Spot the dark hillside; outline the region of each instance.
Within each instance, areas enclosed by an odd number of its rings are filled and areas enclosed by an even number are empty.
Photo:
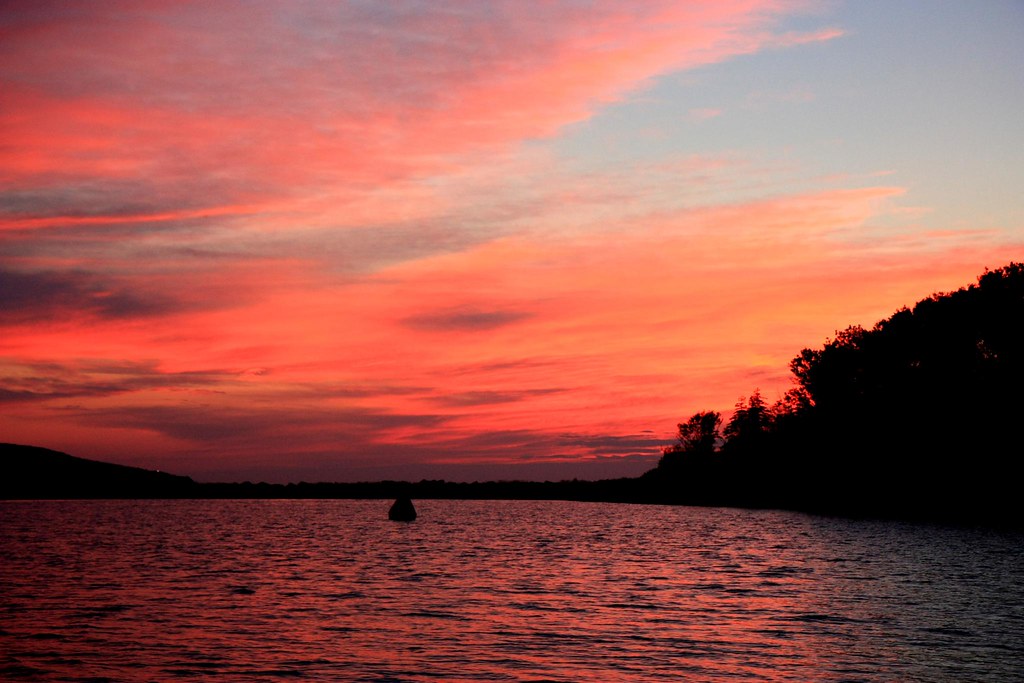
[[[196,486],[190,478],[137,468],[79,458],[44,448],[3,443],[0,446],[0,499],[115,498],[145,498],[182,497],[191,495]]]

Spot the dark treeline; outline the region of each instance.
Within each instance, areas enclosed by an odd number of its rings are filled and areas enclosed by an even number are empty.
[[[570,480],[554,482],[515,481],[453,482],[442,480],[422,480],[418,482],[390,481],[347,483],[311,483],[303,482],[284,485],[260,483],[224,484],[196,484],[196,492],[205,498],[285,498],[308,499],[342,498],[355,499],[390,499],[406,496],[413,499],[496,500],[563,500],[603,502],[646,502],[644,483],[639,479],[591,480]]]
[[[912,308],[903,308],[870,329],[854,326],[840,332],[820,349],[804,349],[791,362],[795,388],[770,406],[757,390],[740,400],[728,424],[714,411],[699,412],[679,426],[678,443],[666,449],[657,468],[644,475],[653,497],[663,501],[799,508],[844,513],[979,519],[1023,519],[1017,471],[1021,452],[1024,379],[1024,264],[1015,263],[984,273],[975,285],[920,301]]]
[[[264,482],[218,483],[198,483],[187,477],[81,458],[39,447],[0,443],[0,499],[324,499],[337,498],[360,499],[392,499],[401,495],[422,499],[465,499],[578,500],[582,501],[639,502],[643,500],[642,482],[637,479],[624,479],[593,481],[577,480],[554,482],[507,481],[465,483],[440,480],[359,482],[355,483],[307,483],[273,484]]]
[[[795,387],[770,405],[757,389],[739,400],[728,422],[716,411],[701,411],[679,425],[677,443],[665,449],[657,467],[637,478],[597,481],[456,483],[448,481],[272,484],[262,483],[197,483],[186,477],[85,460],[38,448],[0,443],[0,498],[353,498],[538,499],[766,507],[844,514],[1024,524],[1018,469],[1024,411],[1024,264],[1015,263],[979,276],[977,284],[926,299],[866,329],[856,326],[840,331],[819,349],[804,349],[790,362]]]

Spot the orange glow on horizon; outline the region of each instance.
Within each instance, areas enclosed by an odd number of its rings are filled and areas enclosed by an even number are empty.
[[[588,474],[637,474],[652,465],[679,420],[700,409],[730,410],[737,397],[759,388],[770,401],[789,388],[788,360],[849,324],[868,325],[935,291],[968,284],[986,267],[999,267],[1024,245],[1014,226],[941,224],[918,197],[915,178],[871,157],[826,172],[788,152],[722,142],[715,128],[764,103],[748,91],[740,104],[704,84],[712,67],[848,40],[849,32],[831,25],[797,31],[785,23],[799,8],[769,0],[681,3],[659,0],[634,6],[599,1],[586,9],[548,2],[527,17],[515,2],[442,8],[254,3],[242,22],[231,6],[147,3],[57,11],[57,4],[12,8],[0,54],[0,431],[0,438],[208,478],[250,470],[249,478],[370,478],[404,472],[458,477],[460,466],[493,463],[521,466],[526,478],[536,463],[586,464]],[[841,145],[830,132],[817,145]]]

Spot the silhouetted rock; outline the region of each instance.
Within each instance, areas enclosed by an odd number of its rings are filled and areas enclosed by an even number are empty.
[[[418,517],[410,497],[402,496],[397,499],[390,509],[388,515],[390,520],[395,521],[413,521]]]

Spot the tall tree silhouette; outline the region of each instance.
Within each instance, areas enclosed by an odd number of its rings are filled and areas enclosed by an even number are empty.
[[[722,437],[720,431],[722,420],[720,413],[713,411],[704,411],[693,414],[685,423],[678,423],[677,443],[664,449],[658,466],[662,468],[670,468],[677,467],[688,461],[706,458],[714,453],[717,446]]]
[[[706,502],[808,507],[877,513],[925,514],[949,512],[962,517],[969,499],[977,509],[973,514],[1024,520],[1024,510],[1016,490],[1021,453],[1020,417],[1024,412],[1024,263],[1014,263],[983,273],[973,285],[952,292],[935,294],[897,312],[868,329],[855,325],[838,332],[820,348],[804,348],[790,364],[796,387],[769,408],[758,391],[741,400],[725,429],[721,457],[705,458],[705,487],[691,486]],[[658,468],[670,467],[697,453],[713,453],[718,423],[711,429],[702,427],[704,412],[681,424],[679,443],[666,451]]]
[[[722,419],[720,413],[713,411],[702,411],[691,416],[687,422],[678,424],[678,448],[685,452],[701,455],[709,455],[713,453],[721,437],[720,430]]]
[[[724,430],[723,435],[726,440],[726,450],[734,453],[755,450],[762,446],[766,435],[771,428],[773,415],[771,409],[764,401],[758,388],[747,398],[742,396],[735,405],[734,413]]]

